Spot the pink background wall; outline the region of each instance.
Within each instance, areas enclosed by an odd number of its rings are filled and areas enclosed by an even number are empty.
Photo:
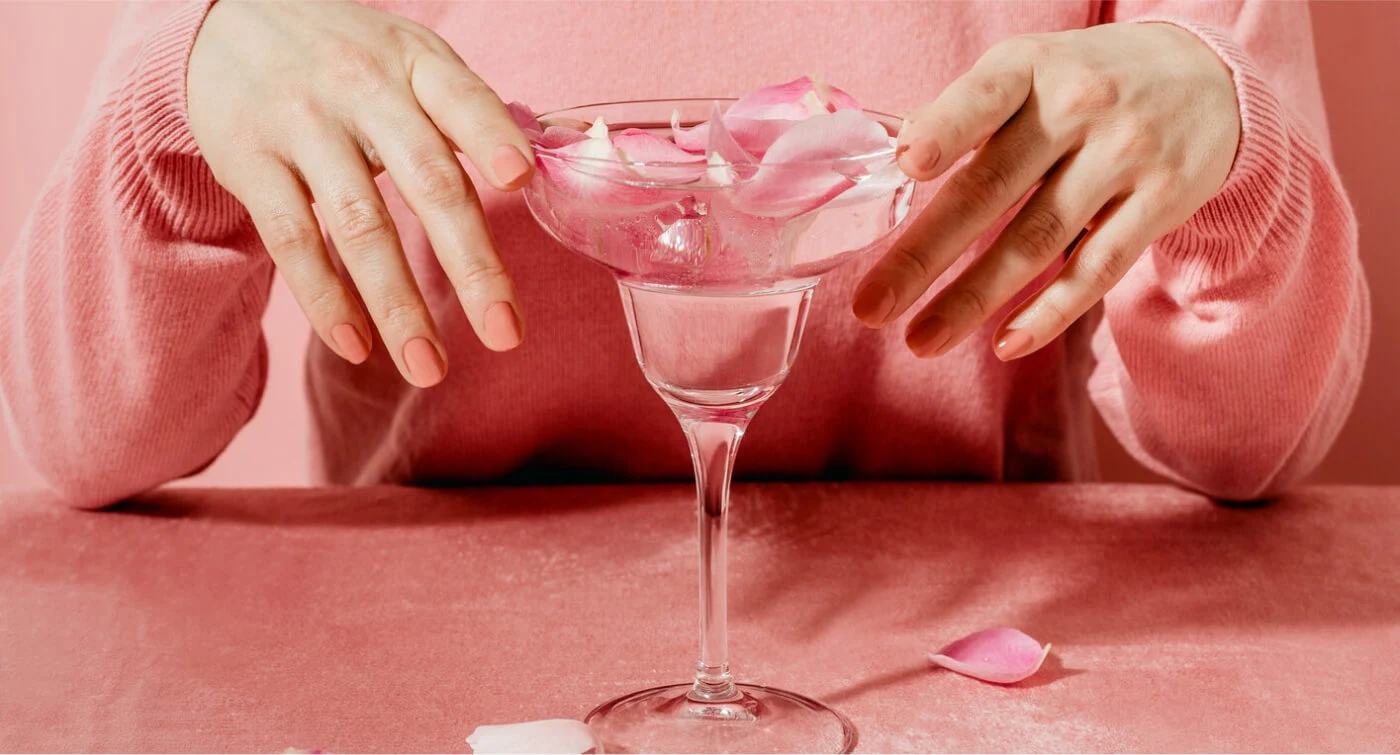
[[[1391,293],[1400,286],[1400,195],[1392,183],[1400,163],[1400,152],[1391,119],[1400,117],[1400,47],[1400,3],[1337,2],[1312,4],[1318,57],[1337,163],[1360,216],[1363,257],[1373,292],[1374,331],[1365,384],[1353,415],[1315,481],[1400,484],[1400,392],[1392,389],[1400,368],[1400,298]],[[42,183],[70,135],[119,6],[114,3],[50,3],[0,2],[0,207],[0,254],[7,254]],[[185,485],[295,485],[304,482],[306,422],[301,394],[302,353],[309,333],[292,299],[279,280],[266,318],[271,364],[270,382],[259,413],[215,464]],[[1105,433],[1100,433],[1106,476],[1111,479],[1152,479]],[[6,438],[0,436],[0,486],[33,484],[34,477],[13,454]]]

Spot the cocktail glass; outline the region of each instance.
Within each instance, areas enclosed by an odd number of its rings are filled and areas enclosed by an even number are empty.
[[[694,681],[642,690],[600,704],[586,718],[610,752],[851,752],[858,737],[847,717],[809,697],[770,687],[734,682],[727,655],[726,594],[726,522],[732,471],[738,445],[755,413],[783,382],[797,353],[814,288],[823,274],[880,243],[909,213],[916,185],[898,173],[893,145],[860,156],[707,168],[698,176],[695,163],[641,162],[624,163],[537,145],[537,174],[524,193],[535,219],[561,244],[607,267],[616,278],[638,362],[651,385],[675,413],[688,440],[697,482],[700,555],[700,650]],[[613,134],[632,128],[664,135],[674,128],[706,123],[718,107],[714,99],[617,102],[585,106],[541,115],[541,121],[591,123],[601,116]],[[895,136],[901,119],[868,111],[864,115]],[[821,196],[788,196],[793,185],[815,187]],[[834,185],[835,198],[827,197],[823,181]]]

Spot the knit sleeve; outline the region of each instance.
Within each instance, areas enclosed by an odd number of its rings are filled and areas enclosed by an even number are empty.
[[[215,181],[187,126],[185,78],[188,58],[209,2],[131,3],[116,32],[78,131],[46,184],[0,274],[0,404],[16,447],[52,490],[74,506],[105,505],[203,468],[225,448],[258,406],[266,375],[266,349],[259,324],[270,290],[272,267],[241,204]]]

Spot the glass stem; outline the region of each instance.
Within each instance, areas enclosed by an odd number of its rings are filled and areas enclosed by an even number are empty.
[[[740,696],[730,674],[727,652],[727,552],[726,533],[730,483],[737,449],[752,413],[744,412],[729,417],[722,412],[694,416],[689,412],[678,409],[677,413],[688,440],[694,464],[698,496],[698,526],[700,549],[699,573],[700,579],[700,648],[696,677],[690,696],[693,700],[711,702],[731,700]]]

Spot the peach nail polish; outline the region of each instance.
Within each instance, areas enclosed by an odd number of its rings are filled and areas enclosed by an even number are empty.
[[[430,341],[422,337],[416,337],[404,345],[402,357],[409,372],[416,385],[423,388],[430,387],[440,382],[445,375],[445,365],[437,350]]]
[[[1028,330],[1010,330],[1005,333],[1003,337],[996,345],[997,356],[1003,361],[1007,361],[1021,357],[1030,352],[1034,345],[1034,337]]]
[[[332,339],[343,357],[355,364],[360,364],[368,357],[370,349],[368,342],[353,325],[346,323],[341,323],[332,328],[331,333]]]
[[[911,326],[906,335],[906,342],[919,357],[928,357],[937,356],[942,348],[951,340],[952,330],[942,318],[936,316],[932,316]]]
[[[486,310],[483,320],[483,330],[490,347],[495,350],[502,351],[512,349],[519,345],[523,339],[519,320],[513,307],[507,302],[495,302]]]
[[[855,296],[852,307],[853,313],[859,320],[868,325],[883,325],[896,306],[897,298],[893,290],[887,285],[880,283],[871,283],[862,288]]]
[[[530,164],[519,150],[511,145],[499,145],[494,152],[492,159],[492,169],[498,181],[502,184],[508,186],[513,186],[530,171]]]
[[[932,171],[936,166],[939,156],[939,152],[936,147],[932,147],[924,142],[914,142],[909,144],[906,153],[908,159],[913,166],[924,172]]]

